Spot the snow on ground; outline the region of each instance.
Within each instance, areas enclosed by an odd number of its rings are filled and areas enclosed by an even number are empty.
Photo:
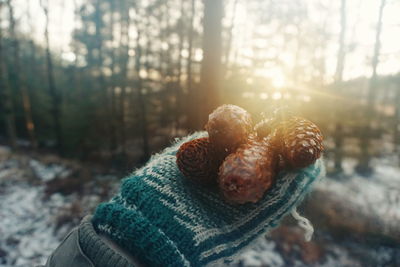
[[[362,213],[379,218],[389,227],[397,227],[400,223],[400,168],[389,164],[390,162],[380,159],[375,160],[371,163],[374,165],[374,172],[371,177],[363,177],[353,172],[356,161],[348,158],[343,164],[345,175],[340,180],[332,179],[324,179],[315,187],[323,190],[328,191],[340,198],[345,200],[350,205],[356,206]]]
[[[100,200],[96,191],[85,192],[84,196],[80,196],[74,193],[67,196],[55,193],[46,198],[45,183],[57,178],[62,179],[68,176],[71,170],[61,164],[46,164],[37,159],[12,155],[4,156],[4,148],[0,147],[0,267],[17,266],[33,266],[37,264],[44,264],[47,258],[59,244],[62,238],[77,222],[61,224],[61,229],[57,227],[61,214],[75,203],[82,209],[96,206]],[[376,168],[375,174],[369,178],[365,178],[355,175],[352,170],[355,162],[347,159],[344,165],[346,177],[340,180],[324,179],[316,187],[331,191],[341,198],[345,198],[348,203],[375,215],[398,224],[400,220],[400,202],[399,198],[400,186],[400,169],[392,166],[383,161],[375,162]],[[290,256],[282,254],[282,242],[268,236],[268,239],[261,239],[250,249],[239,256],[238,261],[230,266],[244,266],[248,267],[267,266],[311,266],[301,261],[301,247],[295,244],[291,250],[294,254]],[[329,242],[323,243],[325,253],[314,266],[363,266],[359,259],[350,253],[357,248],[364,255],[369,255],[379,262],[386,262],[391,260],[398,251],[382,248],[378,245],[378,249],[374,248],[364,247],[356,243],[349,249],[349,244],[337,244],[330,235]],[[97,177],[88,187],[96,188],[99,181],[112,180],[112,176],[105,174]],[[114,177],[114,182],[107,191],[115,191],[119,181]],[[321,241],[315,240],[314,246],[318,247]],[[400,261],[396,257],[395,264]],[[71,220],[69,216],[65,221]]]
[[[58,236],[55,230],[55,218],[59,211],[67,204],[67,199],[59,194],[52,194],[48,200],[44,201],[44,185],[32,185],[26,181],[27,174],[24,170],[22,161],[15,159],[11,159],[0,162],[0,232],[0,249],[5,256],[0,257],[0,266],[32,266],[36,264],[43,264],[48,256],[55,248],[60,241],[60,236]],[[61,167],[55,168],[51,167],[51,170],[46,170],[45,166],[36,161],[31,160],[29,163],[41,168],[41,173],[37,176],[47,181],[52,175],[56,169],[61,169]],[[62,229],[57,233],[65,233]]]
[[[28,184],[17,184],[10,186],[5,190],[0,197],[0,219],[1,217],[0,230],[2,240],[0,244],[2,249],[8,253],[6,260],[3,264],[11,266],[31,266],[37,264],[43,264],[47,257],[59,242],[59,238],[55,235],[54,222],[54,217],[58,210],[65,205],[65,201],[63,197],[58,194],[54,194],[49,200],[43,203],[43,187],[33,187]]]
[[[250,249],[242,254],[238,259],[242,265],[247,266],[272,266],[279,267],[284,266],[284,261],[281,256],[276,250],[276,245],[273,241],[265,239],[259,239],[255,245]]]
[[[352,159],[348,159],[343,163],[344,171],[343,177],[339,178],[327,178],[323,179],[316,184],[316,189],[327,191],[352,206],[356,210],[368,215],[371,218],[378,218],[384,222],[382,224],[389,228],[398,229],[400,222],[400,168],[392,165],[395,160],[384,158],[382,159],[377,159],[372,162],[374,166],[374,174],[370,177],[366,178],[358,175],[354,172],[354,168],[357,162]],[[380,266],[387,266],[386,262],[390,262],[389,266],[397,266],[400,262],[400,250],[395,248],[390,248],[377,244],[372,247],[360,243],[344,242],[337,244],[320,240],[315,235],[314,239],[318,244],[322,243],[325,250],[325,257],[323,261],[319,262],[316,266],[330,267],[343,266],[365,266],[365,262],[374,266],[373,261]],[[278,253],[276,247],[276,243],[272,240],[260,240],[261,243],[246,252],[240,258],[238,266],[310,266],[296,259],[288,264],[288,259]],[[361,258],[370,257],[370,262],[366,259],[362,260],[359,255],[363,255]]]
[[[33,159],[29,161],[30,168],[31,167],[34,172],[36,177],[40,178],[42,181],[46,182],[52,180],[57,177],[65,178],[66,177],[70,174],[70,170],[67,169],[63,166],[57,164],[45,165],[42,164],[38,161]]]
[[[55,179],[65,179],[72,171],[67,167],[56,163],[46,164],[26,156],[10,156],[7,160],[1,155],[4,150],[0,152],[0,266],[33,266],[45,263],[48,257],[59,244],[61,240],[79,221],[81,213],[85,214],[99,203],[100,199],[95,192],[82,196],[74,193],[67,196],[57,193],[49,195],[46,191],[45,183]],[[99,180],[112,179],[108,176],[98,176]]]

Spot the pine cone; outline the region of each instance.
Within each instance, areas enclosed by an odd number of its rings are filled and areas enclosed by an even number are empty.
[[[289,166],[287,166],[288,164],[284,158],[281,154],[278,154],[277,159],[276,169],[276,173],[278,173],[286,169],[288,169]]]
[[[276,129],[279,124],[279,121],[274,118],[270,118],[268,119],[264,119],[255,126],[254,128],[259,138],[264,138],[270,135]]]
[[[303,168],[312,164],[320,157],[323,150],[323,146],[322,142],[323,138],[320,129],[313,123],[306,119],[298,117],[292,117],[280,125],[276,135],[274,138],[280,141],[281,148],[281,152],[286,162],[291,166],[295,168]]]
[[[177,165],[180,170],[184,176],[192,180],[201,184],[210,184],[215,183],[218,172],[218,169],[223,160],[226,155],[222,155],[221,153],[216,153],[212,147],[209,141],[209,137],[204,137],[187,142],[181,145],[176,155],[177,159]]]
[[[237,106],[233,105],[222,105],[212,112],[209,116],[208,122],[205,127],[208,132],[211,144],[218,150],[221,150],[230,152],[234,152],[241,144],[245,143],[249,135],[252,131],[252,120],[250,114],[245,110]]]
[[[260,138],[264,138],[271,134],[278,127],[280,123],[287,120],[288,118],[293,116],[291,111],[286,107],[282,107],[275,109],[272,113],[271,117],[267,118],[266,118],[264,113],[262,113],[262,117],[265,118],[254,127],[258,137]]]
[[[275,152],[272,148],[269,143],[263,140],[250,139],[247,143],[243,144],[237,149],[235,153],[228,155],[220,167],[218,181],[220,189],[226,200],[240,204],[251,202],[255,203],[261,199],[266,191],[272,186],[276,169],[277,159]]]

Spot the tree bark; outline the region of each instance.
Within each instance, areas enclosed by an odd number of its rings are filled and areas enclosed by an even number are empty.
[[[0,27],[0,100],[2,104],[3,108],[2,108],[4,116],[6,127],[7,136],[9,141],[10,146],[15,150],[17,148],[16,139],[15,117],[14,112],[14,107],[11,98],[10,88],[8,79],[8,75],[6,67],[3,49],[2,31]],[[0,12],[1,14],[3,5],[4,4],[0,3]],[[1,26],[1,16],[0,18],[0,24]]]
[[[189,17],[188,40],[188,54],[186,70],[187,75],[186,86],[186,91],[188,95],[189,101],[188,100],[189,105],[186,105],[187,120],[186,125],[188,129],[192,130],[196,129],[195,120],[195,114],[196,110],[192,107],[193,105],[189,104],[195,100],[195,93],[192,87],[193,80],[192,75],[192,62],[194,34],[194,19],[196,7],[196,0],[191,0],[191,5]]]
[[[366,112],[365,117],[367,121],[366,121],[364,126],[363,133],[360,139],[360,145],[361,153],[359,159],[358,165],[356,167],[357,172],[363,175],[370,175],[372,172],[372,168],[370,165],[370,151],[369,153],[371,130],[371,123],[374,119],[374,101],[376,93],[377,77],[377,67],[379,63],[379,57],[381,44],[380,43],[380,38],[382,29],[383,11],[387,0],[381,0],[378,19],[376,29],[375,43],[374,48],[374,52],[372,62],[372,74],[368,88]]]
[[[200,81],[200,85],[196,99],[199,104],[196,118],[196,124],[198,129],[201,129],[207,121],[208,115],[212,110],[216,108],[220,102],[221,79],[222,69],[221,59],[222,53],[222,28],[223,6],[223,0],[204,0],[203,36],[203,57],[201,66]]]
[[[182,111],[181,106],[182,80],[182,53],[184,45],[185,38],[184,34],[185,12],[185,5],[184,7],[185,0],[181,0],[180,5],[180,19],[178,27],[179,27],[178,32],[179,39],[178,53],[179,51],[178,58],[178,67],[177,65],[178,70],[176,79],[175,94],[175,108],[174,112],[175,114],[174,119],[175,123],[174,131],[173,135],[176,135],[176,133],[180,126],[180,118]]]
[[[142,161],[146,161],[150,156],[149,143],[147,123],[147,109],[145,96],[144,96],[142,91],[143,89],[143,82],[140,71],[142,63],[141,65],[142,50],[140,42],[141,42],[141,31],[137,19],[135,23],[137,30],[135,61],[135,70],[137,77],[137,104],[139,108],[139,127],[141,132],[142,142],[142,150],[143,152]],[[148,72],[149,66],[148,62],[145,63]],[[146,48],[149,49],[149,46]],[[146,57],[146,61],[148,60]]]
[[[104,62],[103,57],[103,43],[102,28],[104,27],[103,16],[103,11],[101,5],[103,1],[101,0],[96,0],[95,3],[94,21],[95,25],[95,44],[94,46],[97,51],[97,58],[95,59],[96,63],[96,67],[98,72],[97,81],[97,85],[99,89],[101,97],[100,101],[105,108],[107,113],[106,115],[110,114],[110,108],[108,100],[107,87],[103,70],[103,66]],[[109,132],[111,123],[110,119],[106,119],[108,120],[103,120],[104,122],[103,126],[107,133],[107,138],[106,136],[108,150],[111,146],[111,132]]]
[[[343,74],[345,63],[345,57],[346,53],[345,48],[345,40],[347,27],[346,10],[346,0],[341,0],[340,18],[340,22],[341,28],[339,38],[339,45],[335,75],[335,80],[334,87],[338,93],[341,89],[343,78]],[[340,121],[341,117],[339,114],[339,110],[335,109],[334,116],[335,123],[335,127],[334,131],[333,138],[335,145],[334,161],[334,165],[335,173],[341,173],[343,170],[342,166],[343,154],[343,127]]]
[[[170,119],[170,111],[171,107],[170,102],[170,78],[172,73],[171,58],[170,53],[163,48],[164,43],[168,45],[168,49],[172,49],[168,39],[168,32],[170,27],[169,12],[169,8],[168,1],[164,1],[162,5],[162,15],[160,18],[160,31],[159,36],[161,45],[160,47],[159,68],[161,79],[161,83],[165,94],[161,96],[161,101],[162,111],[159,117],[160,121],[160,126],[164,128],[168,126]]]
[[[126,155],[126,118],[125,114],[126,88],[128,84],[128,77],[127,77],[129,57],[127,56],[129,52],[129,44],[130,40],[129,33],[130,22],[129,11],[129,7],[123,4],[125,3],[121,1],[120,10],[121,19],[120,22],[120,43],[119,48],[123,50],[120,58],[121,66],[121,85],[120,108],[120,112],[121,138],[122,154],[125,159]]]
[[[110,125],[110,148],[112,155],[116,149],[118,145],[117,136],[117,124],[118,118],[117,120],[116,101],[115,89],[116,83],[116,67],[115,69],[116,61],[115,49],[113,46],[111,49],[111,75],[110,86],[109,90],[111,118]],[[111,43],[113,43],[115,34],[114,35],[115,25],[115,1],[110,1],[110,10],[111,14],[110,25],[110,31]]]
[[[16,22],[14,16],[14,12],[12,4],[12,0],[8,0],[7,3],[9,11],[10,34],[13,45],[14,68],[13,72],[15,79],[16,88],[20,91],[22,99],[22,103],[24,114],[25,120],[25,124],[30,141],[33,148],[37,148],[37,141],[35,133],[35,126],[32,115],[31,101],[26,85],[25,76],[20,66],[20,56],[19,43],[17,38],[16,29]]]
[[[235,22],[237,5],[238,4],[238,0],[234,0],[233,7],[232,16],[229,28],[227,34],[228,32],[228,36],[227,38],[225,51],[224,62],[225,69],[226,71],[229,67],[231,50],[232,46],[232,39],[234,26]]]
[[[74,60],[73,69],[73,80],[74,88],[77,93],[78,97],[83,97],[82,88],[81,89],[80,79],[81,75],[79,72],[78,67],[79,69],[78,62],[78,56],[79,52],[78,45],[76,40],[74,40],[73,43],[72,48],[73,46],[73,52],[75,56]],[[80,8],[77,2],[77,0],[73,0],[74,6],[74,30],[78,28],[77,25],[78,25]]]
[[[400,134],[399,130],[400,124],[400,86],[397,86],[396,91],[396,95],[394,104],[395,106],[395,111],[393,127],[393,137],[394,149],[394,153],[399,152],[400,148]],[[399,84],[400,81],[400,77],[397,78]],[[399,155],[399,167],[400,165],[400,153]]]
[[[44,3],[44,1],[42,0],[40,2],[42,8],[45,15],[45,31],[44,33],[46,49],[45,48],[46,53],[46,57],[47,75],[49,90],[49,94],[52,100],[52,105],[51,112],[53,120],[54,127],[57,145],[57,150],[60,155],[64,154],[63,153],[63,141],[61,123],[61,97],[56,87],[54,77],[54,70],[53,65],[50,48],[49,35],[49,30],[48,32],[49,24],[49,11],[48,6],[49,2]]]
[[[340,32],[339,41],[339,48],[338,52],[336,69],[335,74],[335,82],[342,82],[343,78],[343,74],[345,63],[345,58],[346,54],[345,47],[345,40],[347,28],[346,6],[346,0],[341,0],[340,21],[341,28]]]

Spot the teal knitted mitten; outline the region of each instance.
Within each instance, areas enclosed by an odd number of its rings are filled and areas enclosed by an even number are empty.
[[[208,188],[192,184],[189,180],[184,178],[177,167],[175,154],[182,143],[200,137],[204,137],[206,133],[196,133],[178,142],[161,153],[153,156],[146,166],[136,171],[123,181],[119,192],[110,202],[100,204],[97,208],[92,220],[94,226],[97,231],[107,235],[141,261],[150,266],[202,266],[212,263],[224,261],[229,262],[242,249],[277,225],[284,216],[295,208],[309,191],[312,185],[324,172],[323,163],[321,159],[311,166],[296,172],[283,172],[278,175],[276,184],[268,191],[260,202],[240,205],[229,204],[223,200],[217,188]]]

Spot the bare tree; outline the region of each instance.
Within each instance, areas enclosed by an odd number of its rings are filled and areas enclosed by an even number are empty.
[[[161,127],[166,127],[170,121],[171,107],[171,92],[171,87],[175,86],[171,80],[172,76],[174,67],[171,63],[171,53],[165,48],[172,49],[170,34],[171,24],[170,5],[168,1],[164,1],[160,7],[160,11],[159,26],[160,24],[159,33],[160,46],[159,49],[159,70],[161,78],[161,82],[163,89],[165,93],[163,97],[163,99],[160,103],[162,107],[163,112],[159,115],[160,123]],[[174,95],[172,93],[172,98]]]
[[[366,112],[365,116],[367,120],[364,127],[360,141],[360,147],[361,151],[358,164],[356,168],[357,172],[361,174],[367,175],[371,173],[372,169],[370,165],[370,154],[369,150],[370,146],[371,130],[371,125],[370,125],[374,118],[374,100],[376,95],[377,79],[377,67],[379,62],[380,46],[381,48],[380,38],[382,30],[383,13],[386,2],[386,0],[381,0],[379,11],[378,22],[377,20],[374,50],[372,61],[372,74],[369,85],[367,95],[367,101]]]
[[[200,86],[197,92],[196,101],[200,104],[197,114],[196,124],[199,129],[205,124],[208,115],[218,104],[220,100],[219,98],[220,94],[222,67],[221,61],[222,51],[222,28],[223,6],[223,0],[204,0],[203,36],[203,57],[201,66],[200,81]]]
[[[189,103],[195,99],[195,93],[193,89],[193,74],[192,65],[194,34],[194,20],[196,8],[196,0],[191,0],[189,19],[188,32],[188,54],[186,68],[187,79],[186,80],[186,90],[189,97]],[[195,114],[196,110],[192,109],[192,105],[187,105],[186,112],[188,115],[188,119],[186,125],[186,127],[192,130],[196,129],[195,120]]]
[[[115,92],[116,82],[116,55],[115,50],[112,46],[110,53],[111,61],[111,67],[110,65],[111,73],[110,85],[109,91],[111,119],[110,124],[110,146],[111,152],[115,150],[117,146],[117,127],[118,122],[116,106],[117,101]],[[115,19],[115,13],[116,9],[115,5],[115,1],[110,1],[110,13],[111,11],[110,18],[110,39],[111,43],[114,43]]]
[[[342,82],[343,78],[343,74],[345,63],[345,59],[346,53],[345,48],[345,40],[347,28],[346,6],[346,0],[341,0],[340,17],[340,29],[339,42],[339,46],[337,58],[337,62],[335,74],[335,82]]]
[[[339,46],[337,58],[337,62],[335,74],[335,90],[339,91],[342,85],[343,78],[343,74],[345,63],[346,50],[345,49],[345,40],[347,27],[346,22],[346,0],[341,0],[340,17],[340,25]],[[342,172],[343,146],[343,127],[340,121],[341,117],[338,113],[340,111],[335,110],[334,114],[335,126],[333,137],[335,145],[334,164],[335,172],[339,173]]]
[[[196,8],[196,2],[197,1],[193,0],[191,2],[191,6],[189,18],[190,22],[189,21],[188,34],[188,49],[187,68],[186,70],[187,74],[187,91],[191,93],[192,87],[192,61],[193,49],[194,29],[194,20]]]
[[[103,68],[104,60],[104,49],[103,47],[104,43],[102,30],[104,26],[103,15],[103,9],[102,4],[105,2],[102,0],[94,0],[94,18],[95,30],[94,43],[95,59],[96,65],[95,65],[97,72],[97,86],[100,91],[101,96],[100,101],[105,108],[108,115],[110,111],[108,103],[107,85],[106,82]],[[108,145],[109,147],[111,143],[111,132],[108,132],[111,128],[111,120],[105,120],[103,124],[107,132]]]
[[[225,69],[227,69],[230,62],[230,59],[232,44],[233,31],[235,24],[236,13],[238,2],[238,0],[234,0],[233,5],[232,15],[229,27],[227,31],[228,36],[227,36],[225,52],[224,59],[224,63]]]
[[[12,0],[7,0],[7,4],[9,11],[10,36],[13,43],[13,52],[14,64],[13,75],[15,79],[16,88],[21,94],[25,120],[25,124],[32,147],[37,148],[37,142],[35,132],[35,126],[32,115],[31,100],[26,85],[25,76],[23,71],[21,71],[20,62],[20,49],[16,31],[16,21],[14,15]]]
[[[128,79],[127,75],[128,71],[129,56],[127,56],[129,52],[129,48],[130,38],[129,33],[130,23],[129,8],[126,1],[120,1],[120,42],[119,46],[121,50],[120,58],[121,80],[121,85],[120,108],[121,139],[122,153],[124,157],[126,153],[125,149],[126,145],[126,124],[125,111],[126,91],[128,83]]]
[[[81,75],[78,70],[78,61],[79,55],[78,42],[74,41],[72,46],[74,55],[75,55],[73,67],[73,82],[75,90],[77,91],[79,96],[83,96],[82,91],[80,80]],[[77,2],[77,0],[73,0],[74,6],[74,27],[72,28],[76,29],[78,25],[78,23],[80,7]]]
[[[142,30],[138,18],[135,18],[135,25],[137,30],[135,58],[135,70],[137,77],[137,86],[136,90],[137,94],[137,104],[139,108],[139,126],[141,134],[142,140],[142,147],[143,155],[142,157],[143,161],[148,159],[150,155],[149,143],[148,130],[147,111],[146,98],[143,92],[143,80],[141,76],[142,60],[142,49],[141,45],[142,35]],[[147,72],[149,71],[149,67],[148,56],[146,56],[146,60],[145,65]],[[149,43],[148,44],[146,49],[150,49]],[[148,37],[148,42],[151,42]]]
[[[182,83],[182,60],[183,62],[182,52],[184,47],[185,37],[184,33],[186,17],[185,14],[185,4],[184,6],[185,0],[180,0],[180,17],[177,24],[178,30],[178,65],[177,67],[178,69],[176,77],[175,93],[175,97],[174,124],[174,128],[175,132],[173,134],[175,135],[177,130],[180,126],[179,123],[180,115],[182,111],[181,106]]]
[[[394,151],[397,152],[399,151],[400,147],[400,135],[399,131],[400,123],[400,87],[398,86],[397,85],[394,103],[395,109],[394,121],[393,126],[393,135]],[[400,82],[400,77],[399,76],[396,80]],[[399,165],[400,163],[400,154],[399,156]]]
[[[56,87],[54,78],[54,74],[53,63],[51,55],[49,37],[49,2],[45,0],[41,0],[40,4],[45,15],[46,20],[45,21],[45,30],[44,34],[46,47],[46,58],[47,74],[49,94],[51,98],[52,102],[51,114],[52,114],[53,121],[56,139],[58,153],[61,154],[63,153],[63,144],[61,124],[61,97]]]
[[[10,144],[13,149],[17,149],[16,140],[15,117],[14,112],[14,108],[12,100],[11,101],[10,87],[8,79],[8,75],[6,67],[3,48],[2,30],[0,26],[0,99],[3,109],[4,114],[7,134]],[[0,2],[0,15],[2,12],[3,3]],[[0,18],[0,24],[1,26],[1,16]]]

